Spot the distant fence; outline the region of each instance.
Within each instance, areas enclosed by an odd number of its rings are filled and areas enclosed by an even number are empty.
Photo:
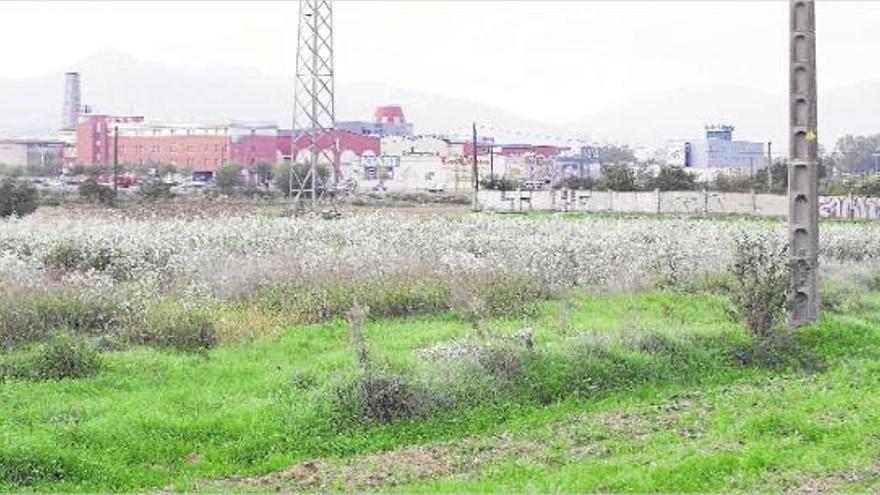
[[[783,195],[741,193],[728,193],[708,191],[659,191],[633,192],[562,190],[521,190],[509,191],[481,190],[478,199],[484,209],[499,211],[525,211],[529,210],[548,211],[640,213],[726,214],[785,217],[788,213],[788,197]],[[821,218],[857,219],[862,220],[880,220],[880,198],[849,196],[819,197],[819,213]]]

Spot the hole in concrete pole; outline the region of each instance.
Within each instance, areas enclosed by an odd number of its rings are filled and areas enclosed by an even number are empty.
[[[809,202],[807,196],[803,194],[798,194],[795,199],[793,210],[793,217],[792,221],[797,224],[801,224],[807,222],[809,218]]]
[[[799,257],[805,257],[809,254],[810,238],[806,228],[799,228],[794,231],[793,240],[793,255]]]
[[[805,63],[809,61],[809,49],[807,37],[803,35],[796,35],[794,39],[794,61],[801,63]]]

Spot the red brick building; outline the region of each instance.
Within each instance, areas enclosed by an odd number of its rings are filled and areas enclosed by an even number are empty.
[[[125,117],[102,115],[87,115],[82,118],[77,126],[77,163],[104,166],[112,165],[114,157],[114,133],[118,128],[118,163],[132,165],[169,164],[188,169],[197,174],[212,175],[222,163],[233,162],[248,167],[264,162],[273,164],[278,161],[278,130],[276,126],[267,124],[182,125],[147,124],[142,117]]]
[[[377,136],[363,135],[337,129],[321,135],[318,140],[319,147],[323,150],[332,150],[335,163],[340,163],[348,157],[355,156],[359,157],[365,154],[371,154],[375,156],[380,154],[381,139]],[[308,153],[309,139],[307,135],[299,134],[294,141],[291,131],[282,131],[278,137],[277,144],[280,155],[285,159],[291,159],[291,143],[294,143],[292,160],[301,162],[305,160],[303,153]]]

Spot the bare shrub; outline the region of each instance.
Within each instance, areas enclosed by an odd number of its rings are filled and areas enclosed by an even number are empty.
[[[732,298],[753,335],[759,337],[767,337],[777,324],[783,321],[789,304],[789,289],[791,267],[789,262],[787,245],[777,237],[763,233],[742,234],[735,239],[735,257],[731,270],[736,279],[733,290]]]
[[[355,359],[356,373],[354,381],[340,391],[343,398],[342,403],[350,407],[353,401],[359,417],[362,421],[386,423],[396,419],[416,416],[419,411],[419,400],[414,388],[406,377],[389,372],[384,364],[378,362],[374,355],[364,334],[364,326],[370,308],[356,304],[349,313],[349,343]]]

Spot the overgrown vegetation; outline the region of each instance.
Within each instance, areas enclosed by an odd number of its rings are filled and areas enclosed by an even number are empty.
[[[5,379],[28,380],[50,380],[84,378],[93,376],[99,372],[102,363],[101,358],[97,350],[82,339],[74,336],[66,330],[55,330],[48,339],[25,350],[4,357],[0,356],[0,384]]]
[[[779,239],[764,235],[741,235],[735,242],[735,258],[732,269],[737,282],[731,297],[742,314],[750,330],[756,337],[763,338],[770,336],[773,330],[784,320],[789,301],[790,265],[788,258],[787,244],[782,243]]]
[[[164,301],[149,309],[142,321],[137,321],[126,330],[125,339],[132,343],[188,351],[202,351],[213,347],[216,343],[215,326],[209,308],[198,308],[186,307],[176,301]]]
[[[825,301],[831,311],[818,327],[786,332],[784,322],[788,276],[783,231],[777,224],[702,220],[499,220],[489,216],[430,221],[365,216],[352,220],[240,219],[92,226],[48,240],[39,225],[0,236],[1,431],[8,442],[0,443],[0,491],[151,491],[171,485],[176,490],[200,489],[205,480],[278,471],[296,463],[322,466],[318,458],[340,459],[444,441],[492,442],[547,415],[620,407],[620,402],[655,399],[673,391],[692,393],[718,386],[734,390],[751,380],[827,375],[851,359],[880,360],[880,335],[872,331],[879,307],[874,276],[855,278],[862,290],[840,290]],[[823,230],[827,277],[848,288],[844,270],[870,271],[878,254],[874,226],[834,226]],[[550,442],[541,449],[543,470],[590,456],[626,466],[626,454],[595,445],[622,435],[590,430],[563,447]],[[785,441],[811,429],[770,421],[753,434],[735,429],[734,439],[765,438],[784,441],[769,447],[792,449],[804,443]],[[700,436],[660,418],[649,447],[663,444],[674,450]],[[311,487],[328,490],[361,486],[316,482]],[[380,476],[379,489],[408,481]],[[494,450],[464,457],[499,461]],[[692,486],[672,479],[665,488],[671,491]],[[27,228],[27,219],[8,223],[14,229]]]
[[[144,179],[139,182],[137,188],[137,193],[144,201],[166,201],[172,199],[175,195],[171,192],[172,184],[164,181],[159,178],[151,178],[149,179]]]
[[[36,211],[37,207],[37,194],[36,189],[25,181],[11,178],[4,178],[0,180],[0,219],[13,216],[20,217],[24,217]]]
[[[116,195],[111,187],[100,184],[96,179],[91,178],[82,182],[78,187],[78,193],[82,199],[90,202],[108,206],[113,205],[115,200]]]

